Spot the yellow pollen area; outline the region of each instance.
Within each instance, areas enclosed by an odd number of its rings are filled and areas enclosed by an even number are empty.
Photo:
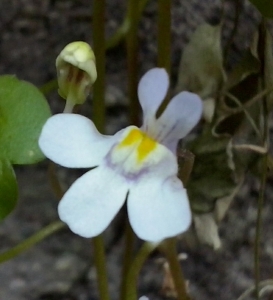
[[[124,147],[131,146],[136,143],[141,141],[142,138],[143,140],[143,135],[144,135],[140,130],[136,129],[132,129],[119,145],[120,148]]]
[[[133,146],[134,144],[138,144],[137,149],[136,147],[137,155],[137,159],[140,164],[156,147],[157,146],[157,142],[149,137],[144,133],[141,131],[137,129],[132,129],[124,139],[119,145],[119,148],[127,147],[129,146]]]

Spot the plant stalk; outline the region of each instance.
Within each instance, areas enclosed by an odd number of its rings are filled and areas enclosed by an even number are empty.
[[[170,76],[171,62],[171,0],[158,0],[158,37],[157,35],[158,41],[158,66],[165,69]],[[158,109],[156,115],[157,119],[163,112],[168,104],[170,99],[168,94]]]
[[[65,227],[66,226],[63,222],[59,221],[57,221],[50,224],[39,231],[16,246],[0,254],[0,263],[3,263],[8,261],[22,253],[30,248],[47,237]]]
[[[94,250],[94,260],[97,273],[97,280],[100,297],[100,300],[110,300],[108,285],[107,271],[105,253],[105,249],[102,235],[100,235],[96,237],[92,238]]]
[[[125,248],[123,258],[122,278],[121,282],[120,299],[122,300],[126,300],[126,277],[129,271],[130,267],[131,264],[133,260],[134,248],[134,244],[135,236],[133,231],[130,225],[128,218],[127,218],[126,222],[125,235]]]
[[[138,99],[137,93],[138,79],[138,38],[137,34],[138,24],[138,11],[136,8],[138,1],[134,0],[128,0],[128,15],[130,23],[128,34],[126,38],[127,54],[127,59],[128,81],[128,88],[130,104],[129,106],[130,122],[132,124],[139,126],[140,120],[139,121],[140,113],[140,105]]]
[[[93,115],[92,119],[98,130],[103,133],[105,129],[105,79],[105,19],[105,0],[94,0],[93,3],[93,47],[96,60],[96,65],[98,77],[93,87]]]
[[[177,253],[176,248],[176,240],[175,238],[171,238],[162,242],[162,243],[159,248],[165,255],[168,261],[172,276],[176,288],[177,294],[177,299],[180,300],[189,300],[191,299],[188,294],[186,288],[186,284],[184,276],[182,272]]]
[[[267,101],[266,97],[263,97],[261,105],[262,125],[263,144],[265,149],[267,149],[266,153],[262,156],[263,171],[261,175],[261,185],[259,190],[258,205],[257,217],[256,222],[256,232],[254,250],[254,259],[255,281],[255,295],[257,300],[261,299],[260,298],[260,293],[259,289],[260,281],[260,249],[262,226],[262,212],[264,204],[264,199],[265,191],[267,176],[268,156],[269,142],[269,131],[268,120],[269,114],[267,105]],[[260,25],[258,45],[258,50],[259,56],[261,63],[261,88],[262,90],[266,89],[265,67],[267,62],[265,52],[266,30],[266,21],[263,19]]]
[[[153,244],[151,243],[145,242],[140,249],[132,263],[126,278],[126,295],[125,299],[128,300],[136,300],[138,299],[137,290],[137,284],[138,276],[145,261],[151,253],[157,246],[157,244]]]

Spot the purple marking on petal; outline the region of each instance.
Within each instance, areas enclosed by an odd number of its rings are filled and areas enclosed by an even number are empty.
[[[164,123],[164,127],[163,125],[162,128],[160,132],[157,140],[160,142],[164,141],[164,139],[168,137],[172,132],[176,130],[179,124],[179,122],[177,122],[171,127],[170,127],[168,131],[164,132],[164,129],[169,127],[165,124]]]
[[[145,174],[149,173],[151,167],[145,166],[147,167],[144,167],[140,170],[137,172],[127,172],[122,168],[122,164],[114,163],[111,161],[110,152],[112,151],[110,151],[105,158],[105,162],[107,166],[113,170],[115,170],[118,174],[122,176],[129,182],[134,182],[138,181],[140,177],[141,177]]]
[[[133,144],[125,151],[117,148],[121,141],[119,141],[113,145],[107,154],[104,158],[104,162],[108,168],[115,171],[119,175],[126,179],[128,183],[132,182],[136,182],[142,177],[148,174],[154,174],[155,178],[157,175],[162,176],[157,173],[158,168],[165,171],[163,171],[163,176],[167,175],[166,174],[166,168],[171,171],[172,176],[177,173],[177,166],[176,153],[173,149],[173,147],[168,148],[163,144],[157,144],[161,148],[155,153],[156,157],[150,157],[151,159],[145,159],[142,163],[138,163],[136,159],[137,155],[136,151],[139,144],[138,142]],[[161,166],[165,165],[167,168]]]
[[[169,131],[165,131],[169,126],[166,124],[157,124],[159,128],[156,132],[156,136],[154,137],[153,138],[161,144],[165,146],[170,150],[173,152],[172,146],[170,149],[169,145],[170,141],[173,145],[174,142],[178,143],[179,139],[173,138],[170,140],[169,141],[168,137],[172,132],[176,130],[179,125],[179,122],[175,122],[168,130]]]

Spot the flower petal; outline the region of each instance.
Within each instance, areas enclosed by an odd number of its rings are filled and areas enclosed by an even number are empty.
[[[159,118],[154,125],[153,131],[149,134],[153,137],[160,142],[161,142],[165,145],[170,149],[173,144],[177,143],[179,139],[181,139],[187,135],[193,128],[197,124],[201,117],[202,111],[202,101],[199,96],[193,93],[187,92],[184,91],[175,96],[171,101],[163,113]]]
[[[60,202],[58,209],[60,219],[67,224],[74,233],[87,238],[96,236],[105,230],[106,228],[115,216],[125,201],[128,190],[128,186],[125,180],[115,172],[106,166],[103,165],[88,172],[78,179],[74,183],[66,193]]]
[[[154,68],[145,73],[141,79],[138,86],[138,95],[140,103],[141,104],[144,116],[143,126],[146,131],[148,125],[147,120],[153,119],[154,121],[156,112],[164,99],[166,95],[169,85],[169,80],[167,72],[162,68]]]
[[[85,117],[75,114],[57,114],[47,120],[42,130],[39,140],[39,145],[44,154],[50,159],[56,163],[66,167],[75,168],[82,168],[93,167],[99,165],[117,139],[118,133],[114,136],[105,136],[100,134],[91,120]]]
[[[128,212],[131,225],[138,237],[144,240],[152,242],[157,242],[167,238],[175,236],[187,230],[191,222],[191,212],[186,191],[181,182],[177,177],[171,176],[162,181],[155,177],[149,179],[141,180],[138,184],[131,188],[128,198]]]

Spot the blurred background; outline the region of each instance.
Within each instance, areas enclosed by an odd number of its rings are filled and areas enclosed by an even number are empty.
[[[14,74],[20,79],[27,80],[40,87],[56,78],[55,59],[66,44],[73,41],[82,40],[92,44],[92,0],[0,0],[0,74]],[[90,241],[76,236],[66,229],[53,235],[13,260],[0,265],[0,300],[85,300],[98,299],[95,270],[92,263],[92,246]],[[187,253],[188,258],[182,261],[184,273],[189,282],[189,287],[194,299],[209,300],[236,300],[243,291],[253,285],[253,246],[256,216],[256,206],[259,184],[257,179],[249,176],[220,227],[220,233],[223,243],[222,248],[216,252],[211,248],[201,245],[196,248],[190,248],[182,242],[181,251]],[[16,167],[20,196],[18,207],[0,226],[0,250],[3,251],[13,246],[58,218],[56,209],[58,200],[52,192],[48,178],[48,160],[34,166]],[[174,88],[177,79],[179,62],[184,48],[197,26],[205,22],[217,24],[221,15],[222,0],[174,0],[172,6],[171,83]],[[122,41],[117,45],[106,52],[106,88],[105,97],[107,120],[106,132],[111,134],[129,124],[128,112],[126,50]],[[157,1],[149,0],[139,21],[139,63],[138,78],[157,64]],[[228,64],[229,68],[238,62],[243,52],[250,44],[255,29],[260,20],[260,15],[248,1],[242,1],[242,8],[238,30],[231,48]],[[105,234],[111,295],[113,300],[117,299],[120,267],[122,259],[122,226],[118,217],[114,224]],[[261,279],[272,279],[273,237],[272,178],[269,178],[266,193],[266,201],[263,222],[262,252],[261,263],[262,268]],[[152,299],[162,299],[166,296],[161,288],[164,275],[162,264],[157,259],[161,256],[155,253],[144,266],[139,283],[139,294],[148,296]],[[105,36],[107,40],[113,36],[124,19],[127,4],[125,0],[106,0]],[[225,1],[224,10],[223,45],[227,42],[233,28],[236,0]],[[58,173],[64,189],[68,188],[72,182],[85,171],[59,168]],[[46,95],[53,113],[62,112],[65,103],[55,90]],[[89,99],[78,111],[92,119],[92,93]]]

